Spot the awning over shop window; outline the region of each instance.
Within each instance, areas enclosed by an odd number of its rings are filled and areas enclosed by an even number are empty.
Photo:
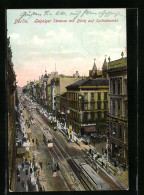
[[[88,133],[91,132],[89,133],[96,132],[96,127],[94,126],[86,126],[88,127],[84,127],[84,131]]]

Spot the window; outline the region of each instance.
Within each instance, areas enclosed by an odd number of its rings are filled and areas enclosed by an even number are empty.
[[[112,133],[113,125],[112,120],[110,123],[110,130]]]
[[[88,93],[84,93],[84,101],[87,101],[88,99]]]
[[[87,122],[88,120],[88,113],[86,112],[84,112],[83,117],[83,122]]]
[[[78,94],[76,92],[76,101],[77,99],[78,95],[77,97]]]
[[[112,93],[113,89],[112,90],[113,84],[112,86],[113,80],[111,77],[110,82],[110,93]]]
[[[120,78],[118,78],[118,94],[122,93],[122,79]]]
[[[115,100],[113,100],[112,103],[112,113],[115,114]]]
[[[91,106],[91,110],[95,110],[95,103],[91,103],[90,106]]]
[[[125,79],[124,82],[125,93],[127,96],[127,79]]]
[[[101,118],[101,112],[98,112],[97,115],[98,116],[98,120],[102,119]]]
[[[101,100],[101,93],[100,92],[96,93],[98,94],[98,100]]]
[[[121,100],[118,100],[117,104],[118,102],[118,115],[121,115]]]
[[[95,113],[93,112],[91,112],[91,120],[94,120],[94,117]]]
[[[100,110],[101,108],[101,102],[99,100],[97,103],[97,109]]]
[[[91,101],[94,101],[94,93],[91,93]]]
[[[105,110],[108,109],[108,102],[104,102],[104,108]]]
[[[107,112],[104,112],[104,118],[107,119]]]
[[[128,115],[128,104],[129,103],[125,102],[125,117],[129,116]]]
[[[84,110],[88,110],[88,104],[86,102],[84,105]]]
[[[107,100],[107,92],[104,92],[104,100]]]
[[[116,135],[116,123],[113,123],[112,135],[115,137]]]
[[[122,138],[122,126],[120,124],[119,129],[119,137]]]
[[[113,79],[113,94],[115,94],[115,79]]]

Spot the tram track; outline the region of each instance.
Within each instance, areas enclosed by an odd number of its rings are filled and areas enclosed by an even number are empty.
[[[84,190],[82,191],[86,190],[83,188],[81,183],[73,171],[73,170],[70,166],[67,161],[67,159],[68,159],[72,158],[66,153],[61,145],[53,133],[51,133],[53,136],[54,144],[53,148],[52,148],[49,150],[52,156],[60,162],[62,170],[61,171],[62,175],[66,182],[68,178],[68,180],[72,182],[68,183],[67,181],[67,184],[70,190],[73,191],[79,191]],[[47,128],[42,126],[42,124],[36,116],[36,122],[38,122],[41,127],[37,126],[39,125],[35,123],[36,126],[43,131],[45,131],[40,128],[44,128],[48,129]],[[78,186],[80,185],[81,187]]]
[[[79,180],[80,181],[79,173],[79,169],[78,168],[73,161],[69,155],[64,149],[55,136],[54,133],[51,132],[53,136],[54,143],[54,147],[53,149],[56,154],[58,154],[58,152],[61,159],[60,160],[62,165],[62,161],[66,161],[68,165],[75,175]],[[123,190],[120,186],[111,179],[108,175],[103,172],[104,171],[100,169],[99,174],[100,177],[110,186],[112,190]],[[38,122],[40,126],[44,128],[48,129],[45,125],[45,127],[43,127],[43,125],[36,116],[36,121]],[[58,147],[58,151],[57,149]],[[50,130],[50,127],[49,128]]]

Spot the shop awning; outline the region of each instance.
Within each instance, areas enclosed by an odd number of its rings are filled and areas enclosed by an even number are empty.
[[[84,131],[88,133],[91,132],[89,133],[96,132],[96,127],[94,126],[86,126],[85,128],[84,126]]]

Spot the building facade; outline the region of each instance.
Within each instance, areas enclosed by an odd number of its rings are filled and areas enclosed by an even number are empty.
[[[66,102],[67,106],[67,110],[69,110],[68,121],[69,124],[72,125],[73,130],[78,136],[82,136],[82,135],[91,133],[100,131],[100,129],[106,129],[106,125],[108,106],[108,92],[109,84],[107,79],[83,79],[81,80],[76,82],[66,87],[67,89],[67,100]]]
[[[12,60],[12,53],[10,45],[10,37],[7,41],[7,62],[8,82],[8,164],[9,182],[9,189],[12,191],[16,190],[15,189],[15,171],[16,147],[16,143],[15,139],[16,135],[15,120],[15,112],[16,112],[15,108],[16,98],[15,94],[16,90],[16,76],[13,67],[14,66]]]
[[[123,58],[123,52],[122,54],[122,58],[118,60],[112,61],[111,62],[109,57],[109,61],[108,65],[109,85],[109,102],[110,106],[109,107],[109,111],[107,120],[108,126],[109,136],[108,140],[109,144],[109,155],[111,160],[115,160],[116,161],[121,165],[125,167],[128,165],[128,109],[127,88],[127,58]]]

